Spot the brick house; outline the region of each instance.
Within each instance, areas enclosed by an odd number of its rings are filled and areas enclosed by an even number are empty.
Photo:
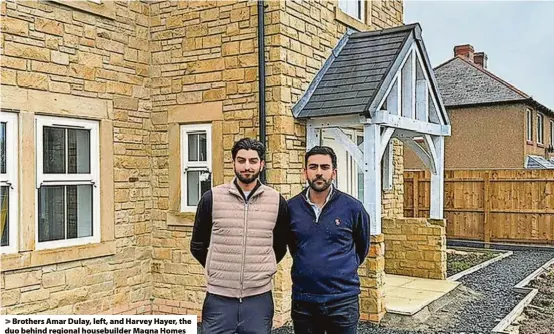
[[[2,27],[2,138],[9,149],[3,150],[2,189],[3,216],[1,270],[2,314],[200,314],[204,291],[203,270],[190,255],[189,246],[196,201],[208,187],[232,180],[231,147],[236,138],[258,136],[258,5],[252,1],[171,1],[125,2],[7,1],[1,3]],[[288,198],[303,189],[301,174],[307,134],[305,117],[296,119],[291,112],[349,28],[366,31],[402,26],[403,4],[399,1],[320,1],[267,1],[265,11],[265,103],[267,135],[267,182]],[[402,143],[395,138],[387,149],[387,186],[378,200],[385,233],[397,234],[387,244],[390,272],[444,279],[444,224],[443,220],[403,219]],[[384,316],[385,244],[383,233],[376,233],[369,260],[359,269],[362,282],[362,318],[377,321]],[[290,308],[290,257],[281,262],[273,284],[277,326],[288,320]],[[398,260],[405,256],[405,240],[419,253],[418,244],[435,245],[424,258],[413,257],[404,269]],[[401,234],[408,223],[412,232],[420,226],[429,237],[413,239]],[[351,165],[347,151],[339,145],[341,166]],[[418,27],[401,30],[414,44]],[[358,177],[353,171],[348,187],[355,196]],[[427,60],[421,57],[425,74],[432,76]],[[419,43],[412,50],[415,65],[415,50],[425,53]],[[410,57],[406,50],[398,50],[394,54]],[[443,112],[438,102],[436,112]]]
[[[552,161],[554,157],[554,111],[492,73],[487,68],[488,56],[483,52],[474,52],[472,45],[459,45],[454,48],[454,57],[435,68],[435,73],[442,97],[452,124],[452,136],[445,141],[445,163],[447,169],[494,168],[527,168],[554,169]],[[410,169],[420,169],[424,167],[410,150],[405,150],[405,168]]]

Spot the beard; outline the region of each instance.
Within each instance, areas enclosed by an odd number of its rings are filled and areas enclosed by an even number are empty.
[[[333,181],[332,179],[328,180],[326,180],[323,178],[316,178],[312,180],[308,180],[309,185],[311,189],[317,192],[322,192],[328,189],[331,185]],[[323,183],[319,184],[318,185],[317,181],[323,181]]]
[[[245,177],[242,173],[235,170],[235,174],[238,179],[243,183],[245,184],[249,184],[256,181],[260,175],[261,169],[260,170],[251,172],[250,175],[252,176],[248,177]]]

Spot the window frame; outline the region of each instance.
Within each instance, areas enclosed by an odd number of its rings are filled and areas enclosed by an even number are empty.
[[[43,116],[35,115],[36,135],[36,167],[35,212],[36,216],[35,223],[35,249],[37,250],[58,248],[97,243],[101,242],[100,201],[100,159],[99,152],[100,148],[99,135],[99,121],[49,116]],[[72,185],[92,185],[92,236],[79,238],[48,241],[39,242],[39,190],[42,185],[49,186],[61,185],[65,186]],[[90,130],[90,173],[84,174],[43,174],[43,141],[41,140],[44,127],[54,127]],[[66,221],[63,228],[67,228],[67,223]]]
[[[544,115],[540,114],[542,113],[537,113],[537,144],[544,144]]]
[[[365,23],[365,0],[358,0],[354,1],[350,0],[338,0],[338,6],[340,10],[349,16],[363,23]],[[354,15],[350,12],[348,10],[348,4],[354,2],[361,5],[360,12],[360,17],[358,17]]]
[[[187,170],[190,168],[201,169],[205,168],[210,173],[212,173],[212,126],[210,122],[205,124],[194,124],[180,125],[180,140],[181,168],[180,172],[181,176],[180,178],[181,184],[181,199],[180,212],[195,212],[198,206],[187,206]],[[198,162],[188,162],[188,134],[199,132],[206,132],[206,150],[207,152],[206,161]],[[213,186],[213,176],[211,182],[211,186]]]
[[[533,113],[531,109],[527,109],[527,134],[526,136],[528,141],[532,142],[533,140],[532,136],[533,134],[532,128],[533,122]]]
[[[18,114],[13,112],[9,112],[2,110],[0,117],[0,122],[6,122],[6,174],[0,174],[0,185],[8,187],[9,204],[8,207],[8,246],[0,246],[0,254],[17,253],[19,245],[18,239],[19,213],[19,180],[18,175],[19,167],[18,137],[19,139]]]

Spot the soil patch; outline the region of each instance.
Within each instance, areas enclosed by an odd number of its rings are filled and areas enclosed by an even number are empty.
[[[502,254],[502,253],[490,251],[483,250],[473,251],[460,250],[452,249],[447,249],[447,276],[449,277],[454,275],[493,258]]]
[[[521,321],[521,325],[519,329],[519,334],[551,334],[554,330],[554,266],[551,266],[546,272],[540,275],[527,285],[538,290],[537,294],[529,305],[524,309],[524,316]]]

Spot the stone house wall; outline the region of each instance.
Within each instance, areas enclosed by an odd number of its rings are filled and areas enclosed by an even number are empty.
[[[422,218],[396,218],[396,219],[383,219],[383,232],[385,236],[385,272],[391,274],[434,279],[446,279],[447,274],[446,265],[446,243],[445,220],[441,220]]]
[[[28,97],[38,92],[57,102],[58,113],[98,119],[105,124],[103,149],[112,149],[113,161],[104,161],[106,180],[113,179],[113,223],[102,230],[108,234],[92,260],[78,254],[56,253],[44,265],[32,259],[32,245],[16,256],[2,256],[2,262],[12,265],[2,271],[2,279],[3,313],[163,313],[200,314],[205,288],[203,270],[192,257],[189,250],[194,214],[180,211],[180,124],[211,123],[213,156],[212,179],[215,186],[233,178],[230,150],[234,141],[245,136],[256,137],[258,125],[257,8],[255,1],[203,1],[107,2],[110,10],[92,13],[90,8],[75,8],[52,2],[2,2],[2,88],[17,89],[19,95]],[[304,123],[293,120],[291,110],[349,25],[366,31],[402,25],[402,1],[372,1],[366,8],[367,24],[362,24],[336,9],[336,1],[266,1],[266,37],[267,181],[288,199],[303,188],[302,170],[305,141]],[[371,259],[360,270],[367,297],[381,300],[384,261],[382,236],[377,236]],[[290,259],[287,255],[280,265],[274,281],[275,323],[280,324],[288,320],[290,309]],[[394,188],[383,195],[383,215],[402,216],[402,145],[396,142]],[[77,105],[104,102],[106,112],[98,115],[79,115]],[[378,320],[369,309],[374,300],[364,299],[366,319]],[[25,99],[14,99],[11,108],[24,110]],[[36,110],[26,110],[22,117],[29,125]],[[66,112],[62,102],[70,96],[76,99]],[[22,221],[31,226],[34,220],[22,216]],[[383,315],[382,302],[375,313]],[[112,137],[114,146],[105,144]]]
[[[104,6],[88,8],[81,2],[2,1],[0,5],[2,28],[1,53],[2,107],[14,110],[18,114],[20,136],[19,215],[20,241],[19,254],[1,254],[1,314],[48,314],[151,313],[152,276],[151,272],[152,252],[152,177],[151,158],[152,122],[151,117],[149,29],[150,5],[139,2],[105,2]],[[98,244],[49,250],[34,250],[35,204],[34,115],[77,117],[97,120],[100,124],[102,223],[102,241]]]

